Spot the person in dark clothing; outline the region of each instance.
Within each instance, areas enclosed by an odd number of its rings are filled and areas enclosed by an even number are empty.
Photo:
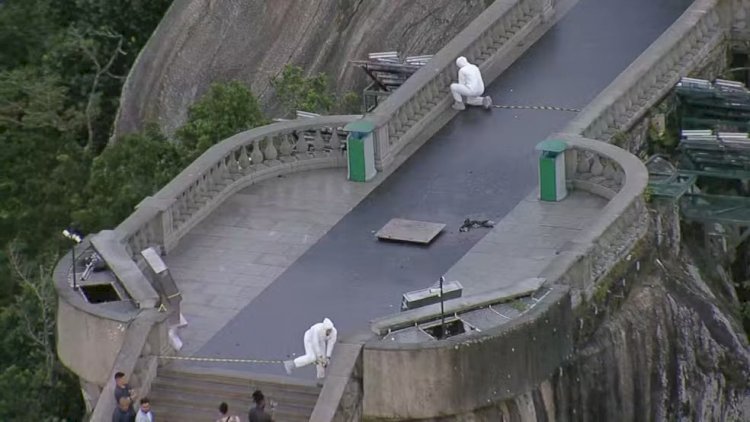
[[[256,390],[252,396],[256,406],[250,409],[248,418],[249,422],[273,422],[273,419],[271,415],[265,411],[265,398],[263,394],[260,390]]]
[[[129,385],[125,377],[125,374],[121,372],[117,372],[114,377],[116,383],[114,391],[115,399],[118,404],[122,397],[126,397],[130,400],[131,408],[134,401],[134,392]]]
[[[131,406],[131,402],[129,397],[122,396],[118,401],[118,407],[115,408],[112,418],[112,422],[134,422],[136,417],[135,413]]]

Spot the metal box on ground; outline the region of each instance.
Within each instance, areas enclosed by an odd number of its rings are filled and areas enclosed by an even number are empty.
[[[567,190],[566,185],[564,151],[568,148],[565,142],[557,140],[547,140],[537,144],[536,150],[541,151],[539,162],[539,178],[540,200],[545,201],[559,201],[563,199],[567,196]]]
[[[374,163],[374,151],[373,136],[374,124],[365,120],[360,120],[347,124],[343,129],[349,133],[347,140],[347,158],[348,180],[359,182],[365,182],[370,180],[376,175],[376,171]]]

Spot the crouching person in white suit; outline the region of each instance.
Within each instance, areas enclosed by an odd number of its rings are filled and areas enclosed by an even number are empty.
[[[330,319],[326,318],[321,322],[313,325],[304,333],[304,343],[305,355],[299,357],[293,360],[284,361],[284,366],[289,375],[294,368],[300,368],[315,363],[317,371],[317,378],[321,379],[325,377],[325,369],[328,365],[333,352],[334,347],[337,337],[337,331]]]
[[[458,75],[458,83],[452,83],[450,87],[454,100],[453,108],[457,110],[464,110],[465,108],[463,97],[466,97],[466,104],[477,106],[482,106],[488,110],[492,103],[490,96],[482,96],[485,88],[479,68],[475,65],[469,63],[465,57],[461,56],[455,61],[459,68]]]

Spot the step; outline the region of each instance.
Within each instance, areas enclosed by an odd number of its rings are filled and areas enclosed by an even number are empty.
[[[258,386],[246,383],[240,385],[191,380],[189,381],[177,378],[165,378],[160,376],[152,383],[152,389],[159,391],[176,391],[196,393],[202,393],[208,391],[213,395],[220,395],[226,397],[248,398],[255,389],[260,389],[268,397],[280,403],[296,403],[313,406],[317,400],[319,394],[317,392],[313,393],[287,390],[277,386]]]
[[[252,385],[258,388],[276,389],[281,388],[285,391],[290,391],[313,394],[317,396],[321,389],[314,380],[308,380],[284,376],[278,376],[254,373],[235,369],[217,368],[207,368],[201,367],[188,366],[180,367],[160,368],[158,372],[158,378],[177,378],[181,380],[188,381],[196,380],[197,381],[216,382],[227,385],[245,386]]]
[[[162,408],[169,409],[189,407],[210,411],[217,408],[221,402],[226,402],[230,405],[230,409],[249,409],[252,404],[251,392],[235,395],[225,395],[217,394],[213,391],[199,392],[194,392],[154,390],[150,396],[153,406],[158,406]],[[309,405],[299,405],[277,400],[275,397],[266,394],[267,402],[277,402],[277,412],[293,415],[305,415],[309,416],[313,411],[315,404]]]
[[[219,417],[218,410],[218,403],[210,409],[201,407],[188,406],[175,408],[173,407],[160,409],[159,404],[155,402],[151,404],[159,422],[210,422],[214,421]],[[308,422],[311,414],[305,415],[289,414],[277,409],[273,414],[275,422]],[[248,413],[249,407],[240,408],[229,403],[230,414],[239,416],[241,421],[246,422]]]

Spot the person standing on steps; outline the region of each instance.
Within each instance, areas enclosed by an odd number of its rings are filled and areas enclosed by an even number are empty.
[[[325,371],[330,361],[337,338],[337,331],[330,319],[326,318],[322,322],[314,324],[305,332],[303,340],[304,344],[305,354],[293,360],[284,361],[284,366],[287,374],[291,374],[294,368],[300,368],[315,363],[317,371],[317,376],[318,380],[322,380],[325,376]]]
[[[266,404],[264,395],[260,390],[256,390],[252,395],[255,407],[251,408],[248,415],[248,422],[274,422],[272,415],[266,412],[265,409]]]
[[[151,410],[149,398],[145,397],[140,400],[140,407],[136,415],[135,422],[154,422],[154,416]]]
[[[237,416],[230,416],[228,413],[229,411],[227,403],[223,402],[219,405],[219,410],[221,417],[215,421],[218,422],[240,422],[240,418]]]
[[[132,407],[130,398],[125,396],[121,396],[117,402],[117,406],[114,410],[112,417],[112,422],[135,422],[136,415]]]
[[[114,376],[115,381],[116,385],[115,384],[114,394],[116,402],[119,403],[121,398],[125,397],[129,399],[130,405],[132,409],[136,399],[136,393],[134,389],[130,387],[128,383],[124,373],[120,372],[116,372]]]
[[[457,58],[456,63],[459,69],[458,74],[458,83],[452,83],[450,87],[454,100],[453,108],[457,110],[464,110],[465,106],[463,98],[466,97],[466,104],[477,106],[482,106],[488,110],[492,104],[492,99],[488,96],[481,96],[484,92],[485,88],[479,68],[475,65],[469,63],[465,57],[462,56]]]

